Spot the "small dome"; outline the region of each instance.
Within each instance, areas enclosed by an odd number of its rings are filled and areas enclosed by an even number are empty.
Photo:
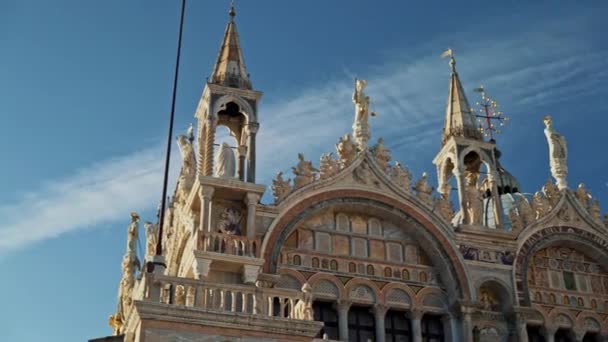
[[[520,185],[517,179],[512,175],[501,165],[499,159],[502,153],[497,149],[495,149],[495,153],[497,164],[497,179],[496,179],[498,191],[499,195],[506,194],[519,193]],[[491,189],[488,183],[488,178],[486,177],[481,185],[481,189],[486,192]]]

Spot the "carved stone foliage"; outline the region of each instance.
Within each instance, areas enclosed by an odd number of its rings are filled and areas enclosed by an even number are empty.
[[[278,172],[275,178],[272,182],[272,189],[274,200],[275,198],[275,203],[279,203],[286,197],[287,197],[292,190],[291,183],[290,185],[291,179],[283,180],[283,172]]]
[[[335,175],[339,172],[340,166],[339,161],[333,158],[333,153],[326,154],[322,154],[320,160],[320,179],[324,179],[329,178]]]
[[[491,263],[507,265],[512,265],[514,261],[514,253],[510,251],[502,251],[479,249],[481,248],[465,245],[461,245],[459,249],[465,260],[470,260]]]
[[[362,184],[371,185],[377,184],[379,182],[378,181],[370,169],[369,166],[366,161],[364,161],[354,170],[353,174],[354,180]]]
[[[432,197],[432,193],[433,189],[428,182],[428,176],[426,172],[424,172],[419,180],[415,183],[416,196],[420,201],[429,206],[432,206],[433,201]]]
[[[412,177],[408,167],[403,168],[399,162],[395,162],[395,164],[390,170],[390,177],[393,182],[400,188],[406,192],[410,192],[411,182]]]
[[[294,188],[298,189],[307,185],[311,183],[316,179],[316,175],[319,170],[313,167],[312,162],[305,160],[303,154],[299,152],[298,157],[299,161],[296,167],[292,167],[293,172],[295,176],[294,181]]]
[[[336,146],[336,150],[340,167],[342,169],[348,166],[355,158],[357,153],[355,144],[352,140],[350,134],[346,134],[346,135],[340,138],[338,143]]]
[[[377,143],[371,150],[372,153],[377,163],[383,171],[389,170],[388,169],[391,158],[390,150],[384,146],[384,138],[379,138]]]
[[[550,247],[538,251],[534,256],[527,270],[528,287],[530,292],[530,297],[533,302],[558,306],[564,306],[595,311],[608,312],[608,273],[597,262],[580,251],[567,247]]]
[[[435,199],[435,207],[437,212],[446,222],[450,223],[452,220],[454,216],[454,212],[453,207],[448,197],[446,196],[441,195]]]

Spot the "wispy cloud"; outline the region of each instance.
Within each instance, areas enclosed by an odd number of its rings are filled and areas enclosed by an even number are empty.
[[[354,76],[368,79],[372,108],[380,114],[371,122],[374,140],[382,135],[394,156],[415,169],[429,168],[432,154],[438,146],[445,107],[449,72],[446,61],[440,61],[438,55],[444,47],[429,43],[426,48],[417,50],[408,60],[389,60],[365,70],[343,72],[331,81],[300,91],[297,95],[272,103],[264,103],[260,106],[262,126],[258,140],[258,181],[267,184],[278,170],[288,171],[295,163],[297,151],[317,163],[321,153],[333,150],[339,136],[350,132],[354,113],[351,97]],[[0,205],[0,217],[4,218],[0,231],[0,251],[12,250],[68,232],[122,219],[132,210],[144,210],[156,207],[160,190],[163,152],[159,146],[104,161],[78,171],[65,178],[49,182],[15,203]],[[585,53],[584,42],[568,37],[557,39],[541,32],[497,41],[468,42],[469,32],[453,36],[454,41],[461,42],[461,50],[457,49],[458,70],[467,90],[484,83],[514,111],[563,100],[594,89],[598,85],[607,82],[608,74],[603,68],[608,52],[605,48],[592,54]],[[179,154],[174,154],[174,173],[179,161]],[[469,92],[469,101],[473,103],[473,94]],[[522,128],[516,134],[526,134]]]
[[[4,253],[43,240],[56,237],[64,233],[93,226],[97,224],[127,218],[129,210],[149,208],[157,203],[160,190],[162,153],[160,148],[153,148],[128,155],[104,161],[85,168],[68,177],[50,182],[13,204],[0,206],[0,217],[4,218],[0,231],[0,250]]]

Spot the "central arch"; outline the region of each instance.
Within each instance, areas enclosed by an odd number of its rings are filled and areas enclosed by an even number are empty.
[[[321,192],[303,199],[284,211],[274,222],[265,238],[262,251],[265,262],[264,272],[276,274],[280,251],[286,239],[303,220],[314,215],[319,211],[334,205],[358,205],[370,208],[409,224],[416,233],[416,238],[429,256],[433,264],[440,270],[442,283],[446,286],[449,295],[454,301],[460,299],[466,302],[471,301],[471,289],[462,259],[452,240],[444,231],[446,227],[440,227],[412,206],[402,201],[378,193],[355,189],[340,189]]]

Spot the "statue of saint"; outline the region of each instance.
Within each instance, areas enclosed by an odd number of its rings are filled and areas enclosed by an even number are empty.
[[[475,172],[471,172],[467,171],[465,174],[466,183],[465,187],[466,201],[466,207],[468,218],[468,224],[475,225],[481,225],[483,220],[483,198],[477,186],[479,174]]]
[[[150,222],[145,222],[144,225],[146,232],[146,257],[152,257],[155,255],[158,239],[158,226]]]
[[[241,211],[236,208],[225,208],[223,212],[220,214],[219,229],[221,233],[232,235],[241,235],[240,225],[242,217]]]
[[[365,150],[367,147],[368,141],[370,137],[368,120],[370,99],[365,93],[364,90],[368,81],[356,79],[355,82],[355,91],[353,95],[353,101],[355,105],[355,119],[353,125],[353,134],[360,150]],[[372,113],[372,117],[376,114]]]
[[[227,143],[222,143],[217,153],[214,164],[215,165],[214,176],[220,178],[234,178],[235,176],[236,165],[235,154]]]
[[[567,166],[567,147],[565,138],[554,130],[551,117],[547,115],[544,118],[545,127],[544,132],[549,146],[550,158],[550,164],[551,172],[557,183],[558,188],[561,190],[567,187],[567,183],[566,179],[568,171]]]

